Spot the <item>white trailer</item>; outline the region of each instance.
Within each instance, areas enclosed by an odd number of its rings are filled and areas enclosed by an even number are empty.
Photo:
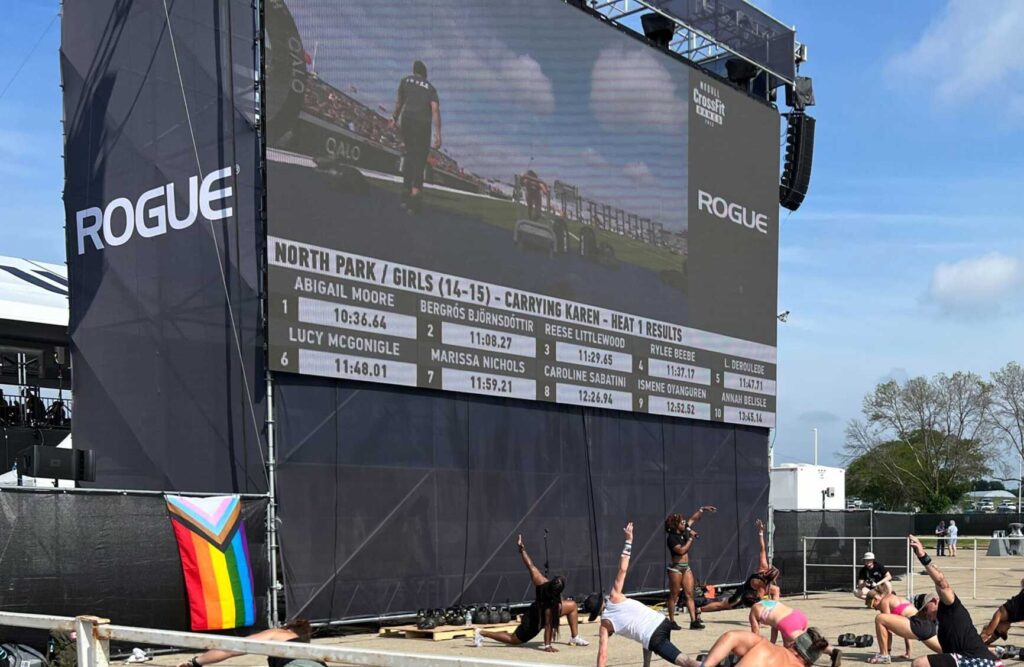
[[[845,483],[845,469],[807,464],[784,464],[770,469],[770,506],[776,510],[846,510]]]

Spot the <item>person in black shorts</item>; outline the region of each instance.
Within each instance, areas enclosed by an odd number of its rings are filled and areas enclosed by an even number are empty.
[[[420,211],[425,167],[431,144],[431,121],[434,127],[434,148],[439,150],[442,144],[440,106],[436,89],[427,79],[427,69],[424,63],[417,60],[413,66],[413,73],[400,81],[391,126],[399,126],[405,149],[402,165],[403,187],[403,205],[407,205],[410,212]]]
[[[572,635],[568,643],[573,646],[586,646],[590,643],[579,636],[578,627],[578,606],[574,600],[563,601],[561,597],[565,584],[565,577],[559,576],[548,579],[534,565],[527,552],[520,534],[516,542],[520,555],[530,574],[531,580],[536,588],[536,599],[522,615],[519,626],[512,632],[475,629],[473,644],[477,647],[481,646],[483,638],[492,639],[508,645],[517,645],[526,644],[544,630],[544,644],[541,648],[548,652],[558,652],[553,643],[557,636],[561,617],[567,617]]]
[[[624,529],[625,541],[620,557],[618,570],[610,592],[606,597],[594,594],[587,598],[583,607],[593,622],[600,615],[597,667],[607,667],[609,638],[615,635],[631,640],[641,645],[643,652],[643,667],[650,667],[652,655],[657,655],[668,663],[682,667],[699,667],[700,663],[684,654],[671,641],[672,628],[668,619],[660,613],[633,599],[627,598],[623,592],[624,583],[630,560],[633,541],[633,523],[629,522]]]
[[[981,638],[988,644],[997,639],[1007,640],[1011,624],[1024,621],[1024,589],[1016,595],[1009,599],[999,607],[988,624],[981,632]],[[1024,579],[1021,579],[1021,586],[1024,587]]]
[[[781,572],[775,567],[769,564],[764,536],[765,526],[759,518],[756,523],[760,543],[759,564],[758,571],[750,575],[740,587],[726,600],[711,602],[699,608],[701,613],[727,610],[742,606],[750,608],[761,599],[780,599],[781,592],[777,582]]]
[[[988,648],[974,626],[972,618],[942,573],[929,556],[918,538],[908,535],[909,543],[915,554],[936,586],[937,599],[925,602],[923,612],[927,618],[938,621],[937,637],[943,653],[922,656],[914,659],[911,667],[1002,667],[1002,662]]]
[[[669,585],[669,593],[667,603],[667,615],[674,631],[682,628],[675,622],[675,612],[681,591],[685,596],[686,603],[690,618],[690,630],[698,630],[704,628],[696,609],[694,600],[695,578],[689,562],[689,552],[697,535],[693,527],[703,516],[707,512],[716,512],[715,506],[706,505],[701,507],[687,519],[677,513],[670,514],[665,521],[665,530],[667,534],[667,544],[670,554],[670,564],[667,569]]]

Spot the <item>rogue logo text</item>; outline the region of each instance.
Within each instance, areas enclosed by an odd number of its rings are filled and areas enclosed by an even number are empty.
[[[182,230],[192,225],[199,215],[210,222],[231,217],[233,212],[230,202],[234,189],[230,186],[214,190],[215,184],[231,175],[231,168],[226,167],[205,175],[200,183],[199,175],[190,177],[188,183],[187,206],[183,217],[179,217],[175,197],[175,183],[171,183],[146,191],[135,201],[125,197],[118,197],[106,204],[105,208],[91,207],[76,212],[75,218],[77,241],[77,252],[80,256],[86,252],[86,240],[90,240],[94,249],[101,250],[106,246],[119,246],[125,244],[137,230],[140,237],[151,238],[165,234],[169,229]]]
[[[724,198],[713,195],[702,190],[698,190],[698,211],[704,211],[724,220],[728,220],[767,235],[768,218],[766,214],[756,212],[738,204],[728,202]]]

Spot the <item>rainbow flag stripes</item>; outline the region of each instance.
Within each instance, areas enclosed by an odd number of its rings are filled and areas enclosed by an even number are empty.
[[[253,625],[255,621],[255,607],[253,579],[240,502],[238,496],[192,497],[166,495],[165,498],[180,555],[190,610],[192,631],[228,629]]]

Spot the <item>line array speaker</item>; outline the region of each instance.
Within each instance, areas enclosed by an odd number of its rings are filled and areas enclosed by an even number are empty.
[[[812,163],[815,126],[815,119],[802,112],[790,112],[788,116],[788,121],[785,160],[780,186],[780,205],[792,211],[798,210],[805,197],[809,186]]]

